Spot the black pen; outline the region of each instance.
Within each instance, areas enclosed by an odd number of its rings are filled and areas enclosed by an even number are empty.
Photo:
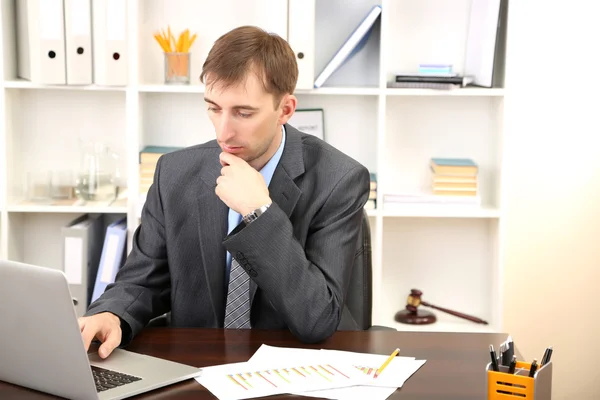
[[[517,358],[514,354],[513,357],[509,365],[508,373],[510,374],[514,374],[515,373]]]
[[[501,355],[500,357],[501,361],[501,365],[505,366],[509,366],[512,356],[510,353],[509,348],[507,342],[505,342],[501,344],[501,349],[500,347]]]
[[[533,378],[538,366],[537,363],[537,359],[534,358],[533,363],[532,361],[529,373],[529,377],[531,377]]]
[[[498,363],[496,357],[495,351],[494,350],[493,345],[491,345],[489,346],[490,350],[490,353],[492,366],[492,370],[498,372],[499,370]]]
[[[553,349],[552,346],[549,346],[545,351],[541,364],[542,366],[550,362],[551,357]]]
[[[508,342],[509,353],[509,357],[511,360],[514,354],[514,343],[512,338],[513,337],[509,335],[507,340]]]

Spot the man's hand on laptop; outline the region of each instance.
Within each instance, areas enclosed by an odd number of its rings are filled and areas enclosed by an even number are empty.
[[[97,339],[102,343],[98,351],[100,358],[107,358],[120,343],[122,339],[122,331],[120,325],[120,318],[109,312],[105,312],[87,317],[82,317],[78,318],[79,325],[83,339],[86,351],[89,349],[92,340]]]

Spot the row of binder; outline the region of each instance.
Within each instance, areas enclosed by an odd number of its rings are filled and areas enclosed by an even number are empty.
[[[104,221],[102,215],[85,214],[72,221],[62,228],[63,250],[63,269],[68,281],[77,316],[83,316],[89,305],[101,295],[109,284],[114,282],[116,275],[126,258],[127,227],[126,218],[120,219],[108,225],[104,232]]]
[[[120,0],[18,0],[16,4],[18,64],[18,76],[37,84],[59,84],[80,85],[95,84],[105,86],[127,86],[127,73],[128,67],[126,1]]]

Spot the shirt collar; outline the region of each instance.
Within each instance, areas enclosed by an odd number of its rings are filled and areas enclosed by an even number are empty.
[[[286,137],[286,132],[284,127],[282,124],[282,139],[279,147],[276,152],[260,171],[266,183],[268,187],[269,186],[271,179],[278,164],[281,158],[283,151],[285,143]]]

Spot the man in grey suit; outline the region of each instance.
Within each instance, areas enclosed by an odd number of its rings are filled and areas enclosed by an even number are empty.
[[[294,94],[298,71],[294,53],[283,39],[253,27],[241,27],[228,32],[216,41],[207,58],[200,79],[206,84],[205,101],[216,132],[216,140],[163,155],[159,160],[142,214],[141,223],[133,236],[133,248],[115,281],[79,321],[86,348],[94,338],[101,340],[100,357],[107,357],[115,347],[126,344],[155,317],[171,311],[171,326],[229,328],[289,329],[301,342],[316,342],[327,338],[337,329],[351,329],[355,326],[345,306],[345,299],[356,250],[363,209],[369,195],[369,173],[365,167],[316,137],[302,133],[286,123],[298,105]]]

